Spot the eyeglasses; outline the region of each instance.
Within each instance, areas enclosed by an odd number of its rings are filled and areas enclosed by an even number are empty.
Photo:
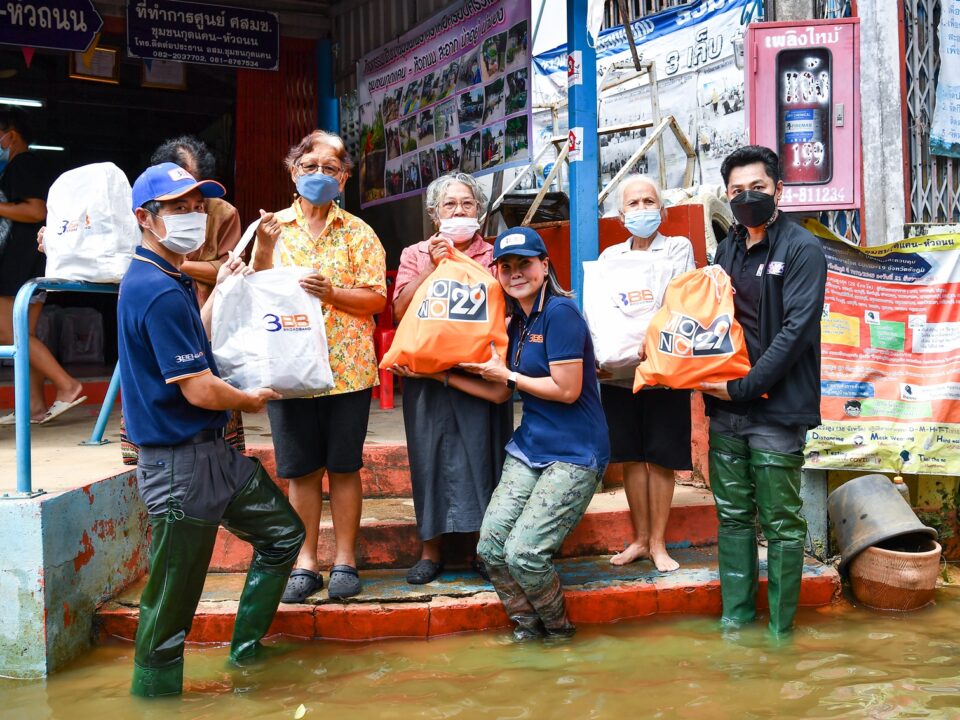
[[[311,175],[321,171],[324,175],[332,177],[337,175],[342,172],[342,168],[338,166],[310,164],[297,164],[296,166],[301,175]]]
[[[450,213],[455,212],[458,207],[462,208],[465,213],[473,213],[477,211],[478,205],[474,200],[467,200],[459,201],[450,199],[441,203],[441,208],[445,211]]]

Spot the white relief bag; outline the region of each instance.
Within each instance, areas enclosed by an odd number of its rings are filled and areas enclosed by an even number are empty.
[[[47,255],[45,276],[77,281],[116,283],[122,279],[141,240],[141,234],[132,209],[132,190],[125,175],[115,164],[107,162],[82,166],[60,175],[50,188],[47,200],[47,217],[43,243]]]
[[[634,370],[639,363],[638,351],[642,347],[649,322],[662,304],[663,296],[674,269],[669,260],[647,253],[633,252],[596,261],[584,262],[583,303],[584,314],[591,332],[596,360],[602,369],[612,374],[613,378],[632,378]]]
[[[330,367],[322,306],[320,300],[302,289],[297,281],[314,270],[300,267],[276,267],[248,275],[230,276],[216,287],[213,295],[212,348],[221,378],[245,392],[261,387],[271,388],[286,398],[309,397],[331,389],[334,384]],[[234,253],[239,255],[243,252],[259,224],[258,219],[248,227]]]

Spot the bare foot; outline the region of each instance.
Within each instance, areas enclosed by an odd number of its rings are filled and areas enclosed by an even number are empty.
[[[672,558],[665,550],[659,551],[652,551],[650,555],[653,562],[659,572],[664,573],[672,572],[680,568],[679,563]]]
[[[617,566],[621,566],[629,564],[642,559],[647,559],[649,556],[647,548],[636,543],[631,543],[625,550],[611,557],[610,564]]]

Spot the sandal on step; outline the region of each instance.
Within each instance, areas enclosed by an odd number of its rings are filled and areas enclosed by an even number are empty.
[[[323,588],[323,580],[321,575],[307,569],[294,569],[291,573],[281,599],[282,603],[298,604],[304,602],[309,596]]]
[[[443,569],[443,564],[435,562],[429,559],[421,559],[412,567],[406,572],[406,579],[407,583],[415,585],[421,585],[431,582],[437,578]]]
[[[361,589],[361,585],[356,567],[348,565],[334,565],[331,570],[328,585],[328,596],[332,599],[343,599],[354,596],[360,593]]]

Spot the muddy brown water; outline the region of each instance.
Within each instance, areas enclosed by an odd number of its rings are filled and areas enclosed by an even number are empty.
[[[424,641],[386,641],[374,643],[270,642],[277,655],[256,668],[228,668],[226,647],[189,647],[186,660],[187,693],[181,698],[146,701],[128,695],[133,646],[116,643],[102,645],[45,681],[0,681],[0,718],[105,720],[122,719],[292,718],[302,703],[308,720],[380,718],[582,720],[589,718],[670,718],[700,720],[771,718],[960,718],[960,589],[939,589],[936,605],[910,615],[883,614],[843,604],[819,610],[800,610],[797,630],[789,641],[773,642],[760,626],[724,635],[713,618],[655,618],[615,625],[583,626],[572,642],[514,645],[505,632],[461,635]]]

